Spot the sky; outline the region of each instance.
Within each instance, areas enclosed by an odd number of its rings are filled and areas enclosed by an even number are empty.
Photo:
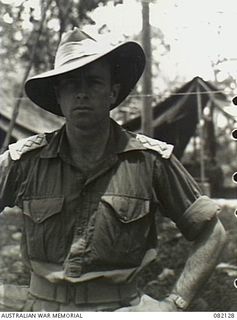
[[[151,25],[160,29],[164,35],[165,42],[169,44],[171,49],[169,54],[163,56],[159,50],[159,44],[153,52],[153,59],[158,59],[166,76],[172,79],[178,74],[182,75],[183,79],[187,81],[196,76],[200,76],[207,80],[215,80],[212,64],[218,63],[218,67],[220,71],[217,76],[217,80],[221,81],[228,77],[230,74],[237,78],[237,40],[235,34],[237,27],[237,0],[155,0],[150,2],[150,21]],[[142,27],[141,6],[141,0],[124,0],[124,4],[115,7],[111,4],[105,8],[101,7],[92,14],[92,18],[98,23],[96,27],[101,26],[106,22],[111,30],[111,34],[119,39],[123,33],[132,36],[139,33]],[[89,31],[95,27],[88,27]]]

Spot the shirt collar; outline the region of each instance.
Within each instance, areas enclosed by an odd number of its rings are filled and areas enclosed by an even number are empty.
[[[136,137],[137,135],[134,133],[126,130],[119,125],[113,120],[111,118],[111,132],[109,144],[113,149],[114,153],[119,154],[131,151],[138,150],[144,150],[146,149],[143,145]]]
[[[61,147],[63,144],[63,139],[65,135],[65,125],[58,130],[51,133],[47,133],[46,136],[48,143],[41,153],[41,158],[53,158],[57,157],[60,152]]]
[[[113,120],[111,118],[111,131],[110,136],[107,147],[106,153],[107,155],[112,154],[119,154],[131,151],[138,150],[144,150],[146,149],[140,141],[136,138],[136,134],[131,132],[124,129]],[[62,128],[52,133],[46,134],[46,138],[48,143],[43,149],[41,153],[41,158],[54,158],[60,155],[64,158],[69,158],[68,146],[66,136],[65,124]]]

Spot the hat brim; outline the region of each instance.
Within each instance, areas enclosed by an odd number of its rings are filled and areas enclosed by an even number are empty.
[[[236,105],[237,105],[237,96],[235,96],[232,100],[233,104]]]
[[[56,115],[63,116],[61,109],[57,101],[54,87],[55,81],[55,77],[73,70],[80,68],[108,55],[113,59],[119,63],[118,75],[115,76],[120,84],[120,91],[116,102],[111,106],[111,110],[120,104],[129,94],[141,76],[145,66],[145,56],[143,50],[139,44],[130,40],[129,42],[123,43],[116,46],[99,54],[93,54],[76,59],[62,66],[33,77],[27,80],[25,84],[25,91],[28,97],[36,104],[42,108]]]

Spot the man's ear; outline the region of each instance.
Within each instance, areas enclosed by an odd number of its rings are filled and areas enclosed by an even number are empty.
[[[113,105],[116,101],[118,97],[120,89],[120,84],[118,83],[116,83],[112,85],[111,92],[111,96],[110,94],[111,100],[111,105]]]

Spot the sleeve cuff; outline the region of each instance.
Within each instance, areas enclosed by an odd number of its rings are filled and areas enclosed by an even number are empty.
[[[200,233],[203,229],[208,221],[209,221],[220,212],[220,207],[212,200],[206,196],[201,196],[185,211],[183,216],[176,222],[177,226],[181,231],[186,239],[191,241],[195,239]]]

